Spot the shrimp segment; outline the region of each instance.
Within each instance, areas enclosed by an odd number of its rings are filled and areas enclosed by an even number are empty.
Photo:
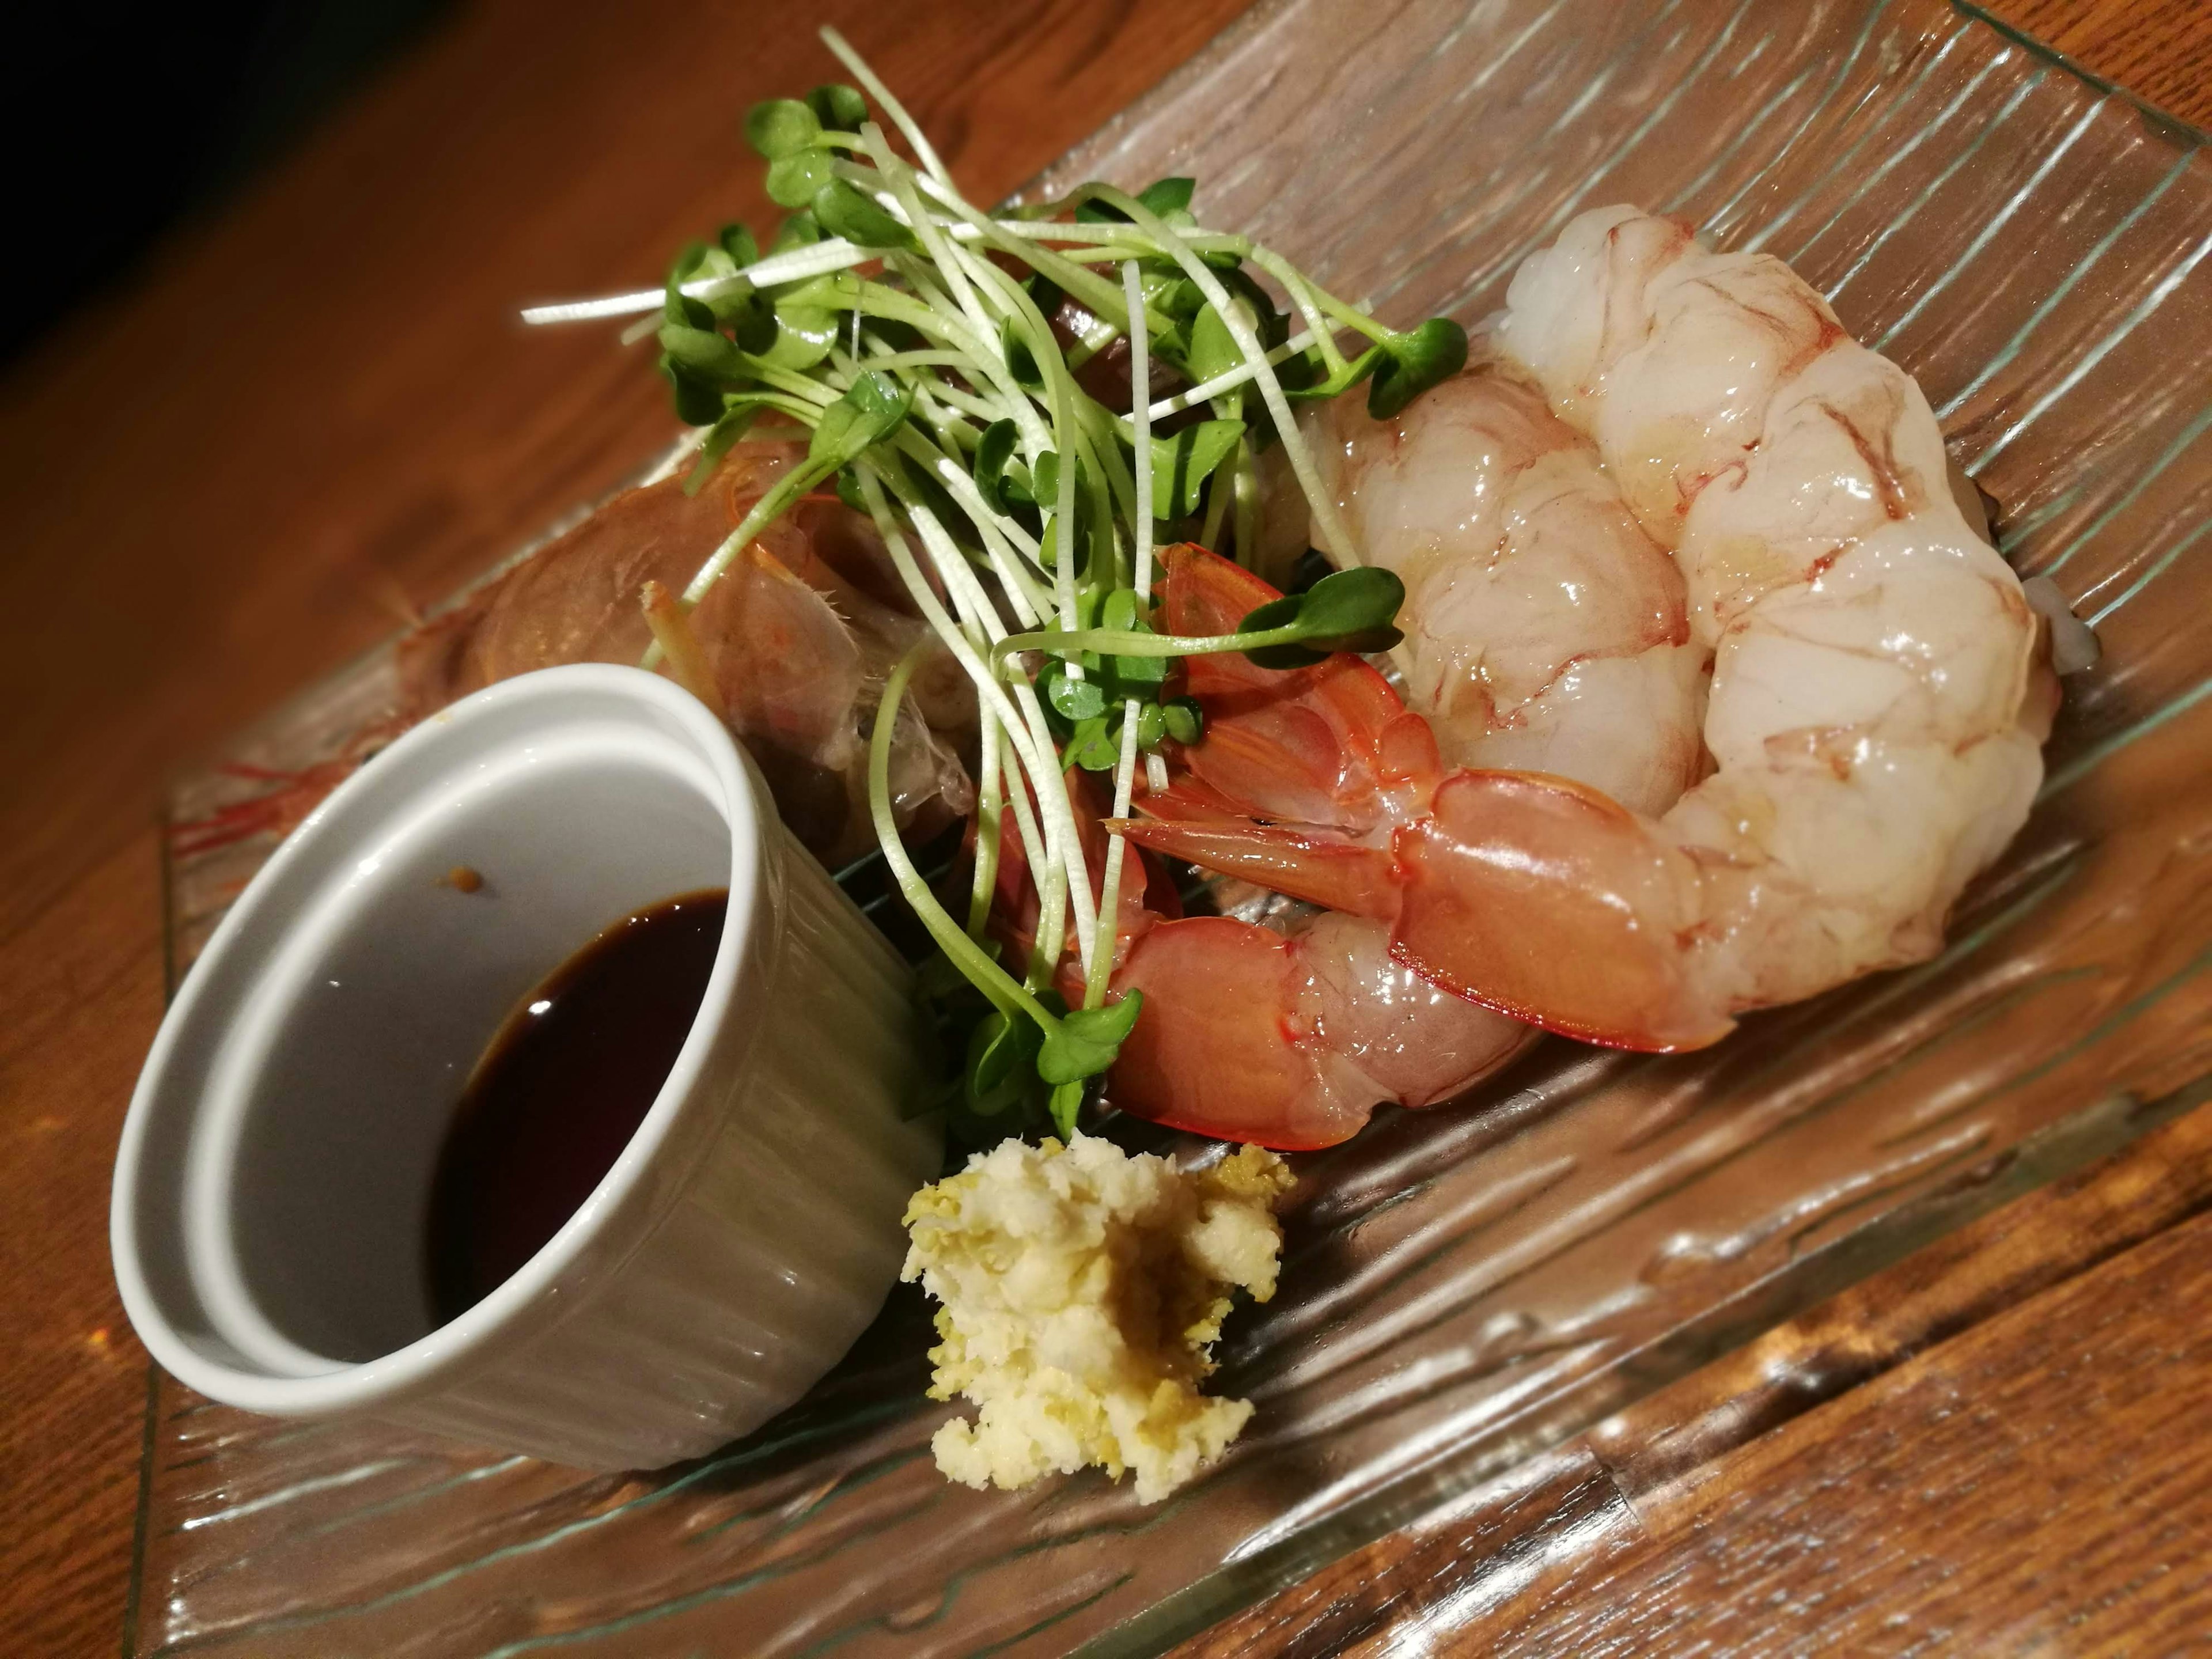
[[[1968,879],[1994,860],[2023,822],[2035,792],[2057,689],[2017,578],[1960,512],[1934,417],[1911,378],[1844,336],[1823,300],[1775,258],[1708,253],[1674,223],[1613,208],[1583,216],[1516,274],[1498,337],[1545,389],[1555,414],[1588,434],[1651,542],[1674,549],[1686,582],[1692,635],[1715,651],[1702,736],[1711,773],[1662,810],[1582,778],[1484,766],[1434,778],[1393,797],[1387,826],[1352,815],[1298,823],[1194,815],[1133,827],[1132,840],[1387,922],[1394,955],[1436,983],[1553,1030],[1620,1046],[1672,1050],[1717,1041],[1744,1010],[1802,999],[1868,971],[1924,959],[1940,948],[1944,918]]]
[[[1443,759],[1455,765],[1555,773],[1576,778],[1641,811],[1663,811],[1696,775],[1705,654],[1692,643],[1684,583],[1671,557],[1642,530],[1587,441],[1549,411],[1541,395],[1492,359],[1437,386],[1391,422],[1376,422],[1350,398],[1327,404],[1307,422],[1328,486],[1368,562],[1394,571],[1407,589],[1401,613],[1407,699],[1432,724]]]

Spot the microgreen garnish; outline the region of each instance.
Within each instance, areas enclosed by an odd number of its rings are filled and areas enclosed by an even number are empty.
[[[1377,342],[1382,356],[1376,362],[1370,389],[1369,412],[1377,419],[1389,419],[1404,410],[1421,392],[1458,373],[1465,365],[1469,343],[1463,328],[1447,319],[1431,319],[1409,332],[1387,335]]]
[[[655,590],[648,615],[657,645],[690,684],[706,672],[684,619],[744,550],[804,495],[826,486],[873,521],[916,609],[975,685],[981,709],[974,877],[962,921],[950,914],[901,848],[889,796],[889,740],[917,658],[911,653],[886,683],[871,741],[870,805],[890,870],[942,951],[921,975],[924,999],[959,1074],[932,1097],[974,1136],[1054,1127],[1065,1134],[1139,1018],[1135,993],[1109,1001],[1126,844],[1115,836],[1095,872],[1070,799],[1068,774],[1094,773],[1118,820],[1139,789],[1166,787],[1165,757],[1205,738],[1198,705],[1178,694],[1181,659],[1231,650],[1285,669],[1396,643],[1397,578],[1358,564],[1359,550],[1321,479],[1291,404],[1369,384],[1369,408],[1387,419],[1464,363],[1466,335],[1441,318],[1395,331],[1334,297],[1272,250],[1200,225],[1192,179],[1163,178],[1133,196],[1102,183],[994,217],[965,201],[921,129],[840,36],[823,35],[856,81],[755,106],[743,125],[774,201],[790,210],[763,254],[750,230],[734,224],[680,252],[659,291],[531,311],[532,322],[650,312],[678,417],[702,432],[686,488],[697,489],[757,422],[806,432],[806,445],[676,599]],[[1279,444],[1323,537],[1354,566],[1251,613],[1233,633],[1200,638],[1163,634],[1152,614],[1154,536],[1195,540],[1248,562],[1254,555],[1261,453]],[[1035,887],[1038,910],[1027,961],[1002,963],[990,902],[1010,836]],[[1120,343],[1130,358],[1127,408],[1100,401],[1097,362]],[[1155,369],[1182,389],[1154,398]]]

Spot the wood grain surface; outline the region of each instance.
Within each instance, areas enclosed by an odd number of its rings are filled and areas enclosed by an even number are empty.
[[[69,323],[0,386],[0,688],[9,712],[0,735],[0,1648],[34,1655],[112,1652],[123,1620],[148,1367],[118,1308],[105,1247],[108,1169],[131,1085],[162,1006],[155,806],[167,772],[453,587],[553,514],[611,488],[666,438],[661,391],[600,333],[526,335],[511,321],[515,301],[635,285],[700,227],[766,210],[735,135],[748,101],[828,77],[833,64],[802,28],[730,5],[586,6],[483,0],[463,11],[225,216],[159,248],[140,283]],[[2084,1246],[2080,1210],[2042,1194],[1987,1222],[2011,1267],[1952,1240],[1915,1264],[1929,1313],[1917,1338],[1882,1324],[1908,1316],[1845,1298],[1802,1339],[1827,1344],[1836,1389],[1759,1394],[1735,1360],[1639,1409],[1643,1438],[1583,1442],[1514,1492],[1391,1540],[1206,1639],[1207,1651],[1322,1651],[1462,1642],[1533,1652],[1779,1649],[1818,1641],[1899,1649],[1943,1630],[1986,1644],[2168,1652],[2207,1606],[2188,1563],[2212,1559],[2204,1458],[2212,1372],[2212,1238],[2183,1199],[2163,1200],[2159,1226]],[[834,0],[808,10],[838,23],[914,103],[973,193],[1010,189],[1159,79],[1241,9],[1242,0],[929,0],[891,9]],[[2006,0],[1998,11],[2188,120],[2212,122],[2212,9],[2194,0]],[[2207,1130],[2191,1118],[2122,1162],[2153,1187],[2205,1166]],[[1343,1622],[1346,1573],[1389,1587]]]
[[[2212,1632],[2212,1437],[2198,1424],[2212,1382],[2212,1105],[1931,1245],[1425,1522],[1368,1547],[1183,1647],[1179,1659],[1445,1651],[1553,1655],[1915,1652],[1943,1642],[1963,1652],[2179,1652]]]

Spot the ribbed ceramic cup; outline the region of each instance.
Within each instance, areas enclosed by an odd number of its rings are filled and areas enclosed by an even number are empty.
[[[156,1360],[194,1389],[231,1405],[287,1417],[359,1413],[586,1468],[650,1468],[712,1449],[788,1405],[842,1353],[878,1310],[902,1261],[904,1201],[939,1166],[939,1133],[898,1112],[915,1060],[907,967],[781,823],[756,772],[717,720],[671,683],[629,668],[580,665],[496,684],[410,731],[342,786],[278,850],[218,928],[167,1013],[129,1109],[111,1211],[113,1257],[126,1310]],[[501,1019],[544,974],[620,916],[676,893],[727,884],[728,918],[699,1014],[649,1114],[591,1196],[527,1265],[457,1319],[435,1325],[428,1291],[427,1206],[435,1159],[466,1074]]]

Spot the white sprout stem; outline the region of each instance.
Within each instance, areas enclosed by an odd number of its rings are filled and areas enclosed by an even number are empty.
[[[1153,483],[1151,459],[1149,333],[1140,327],[1130,334],[1132,426],[1134,442],[1134,511],[1133,562],[1133,582],[1139,605],[1148,605],[1152,550]],[[1133,259],[1122,266],[1125,295],[1132,317],[1141,313],[1140,282],[1136,263]]]
[[[1028,542],[1029,556],[1035,558],[1036,546],[1013,522],[994,512],[982,499],[969,472],[918,435],[902,431],[894,440],[900,450],[925,464],[971,519],[984,543],[986,556],[1024,629],[1037,629],[1051,606],[1050,599],[1007,551],[1020,545],[1009,538],[1008,528]]]
[[[945,610],[917,562],[885,500],[881,477],[865,459],[854,465],[866,501],[897,570],[928,624],[953,653],[988,703],[994,704],[1001,722],[1012,730],[1024,769],[1037,770],[1044,765],[1033,748],[1029,723],[1007,698],[1006,689],[994,675],[964,630]]]
[[[835,27],[825,25],[820,29],[820,38],[851,73],[907,139],[915,154],[929,173],[951,189],[951,177],[921,129],[866,62]]]
[[[1006,413],[1004,408],[988,397],[953,386],[940,385],[936,392],[947,405],[988,422],[1005,417]]]
[[[1307,324],[1308,331],[1319,344],[1330,374],[1340,372],[1346,365],[1334,340],[1334,328],[1315,297],[1313,289],[1304,276],[1288,262],[1267,249],[1255,247],[1250,256],[1253,262],[1279,282]]]
[[[1110,507],[1117,507],[1122,515],[1133,518],[1136,508],[1133,471],[1122,459],[1115,419],[1103,406],[1085,396],[1076,406],[1077,430],[1085,457],[1103,479]]]
[[[1037,848],[1048,846],[1033,818],[1030,774],[1016,769],[1014,788],[1008,793],[1030,861],[1030,878],[1038,893],[1039,910],[1030,961],[1025,971],[1032,983],[1041,988],[1049,984],[1064,954],[1067,886],[1065,871],[1048,853],[1040,857]]]
[[[1020,767],[1018,752],[1004,728],[1000,726],[998,738],[1003,799],[1015,817],[1017,834],[1034,882],[1042,890],[1036,873],[1046,868],[1048,858],[1048,845],[1031,807],[1025,772]],[[1015,787],[1007,790],[1003,784],[1010,777]]]
[[[1157,422],[1181,410],[1207,403],[1251,381],[1258,373],[1249,361],[1210,380],[1148,405],[1148,418]],[[1302,331],[1266,355],[1267,363],[1279,364],[1313,346],[1316,338],[1311,332]],[[1133,428],[1131,417],[1119,417],[1123,427]]]
[[[1127,214],[1132,221],[1152,234],[1182,267],[1216,310],[1243,357],[1255,367],[1255,382],[1276,425],[1285,453],[1313,514],[1331,545],[1344,549],[1358,562],[1358,544],[1346,528],[1333,498],[1323,489],[1315,462],[1296,424],[1288,401],[1257,337],[1216,276],[1176,233],[1141,202],[1112,187],[1099,187],[1098,194]]]
[[[883,369],[909,369],[940,367],[965,369],[969,361],[957,351],[923,349],[902,351],[885,349],[872,353],[866,364],[867,368]],[[872,345],[878,343],[872,339],[863,343]],[[918,386],[927,386],[927,381],[917,381]]]
[[[838,237],[773,253],[735,272],[681,283],[678,291],[690,297],[711,300],[750,283],[757,289],[777,286],[853,268],[881,258],[883,250],[866,248]],[[982,219],[979,223],[939,222],[946,236],[961,244],[989,240],[1080,245],[1085,258],[1121,258],[1156,251],[1129,226]],[[665,286],[574,301],[549,302],[523,308],[519,315],[526,325],[539,326],[636,316],[661,309],[666,300]],[[1193,234],[1185,243],[1204,252],[1241,251],[1248,246],[1240,237]],[[942,197],[934,179],[918,180],[926,194]]]
[[[1000,394],[994,402],[979,404],[969,412],[1015,420],[1029,459],[1055,443],[1031,404],[1030,395],[1017,381],[1001,349],[998,326],[978,295],[980,321],[957,309],[922,308],[938,319],[937,330],[951,338],[954,326],[971,341],[965,348]],[[997,274],[996,268],[973,259],[953,244],[944,245],[945,264],[971,284],[986,271]],[[958,397],[976,397],[977,393],[959,394],[955,388],[939,387],[959,407]]]
[[[1113,313],[1121,309],[1121,296],[1104,277],[1034,245],[1045,239],[1009,233],[949,189],[934,191],[942,205],[978,234],[976,239],[1029,264],[1107,322],[1113,322]],[[1169,319],[1147,309],[1141,313],[1146,325],[1167,330]],[[1121,320],[1125,327],[1131,319],[1125,313]]]
[[[966,273],[951,258],[941,220],[924,209],[911,172],[893,155],[875,122],[864,125],[862,135],[895,198],[893,204],[921,242],[924,252],[944,273],[953,301],[969,316],[979,332],[988,338],[992,329]]]
[[[643,488],[663,482],[675,474],[702,447],[710,428],[706,426],[688,429],[672,447],[665,453],[641,482],[639,487]]]
[[[1117,833],[1109,836],[1104,865],[1095,941],[1088,953],[1085,1007],[1096,1008],[1103,1004],[1118,956],[1119,890],[1126,853],[1126,839]],[[1129,812],[1137,753],[1137,701],[1131,698],[1126,708],[1113,799],[1113,817],[1124,818]]]
[[[1001,969],[943,908],[913,863],[900,838],[890,798],[888,775],[892,735],[907,690],[925,645],[920,641],[901,659],[886,682],[868,749],[868,794],[871,814],[888,867],[920,920],[945,952],[994,1005],[1006,1013],[1024,1012],[1049,1030],[1053,1017],[1030,992]]]
[[[1087,867],[1043,713],[1026,678],[1018,676],[1012,687],[1014,703],[969,640],[968,633],[947,612],[921,570],[885,498],[884,482],[874,466],[863,459],[854,465],[865,501],[897,569],[925,619],[952,652],[987,703],[994,705],[1024,771],[1035,782],[1040,813],[1046,827],[1046,858],[1042,860],[1048,883],[1063,880],[1081,889],[1079,896],[1071,896],[1079,950],[1087,959],[1097,918],[1091,909]],[[932,527],[941,537],[942,528],[925,507],[908,502],[908,514],[929,548]],[[946,537],[945,544],[964,573],[966,564]]]
[[[792,472],[785,475],[755,502],[738,527],[726,537],[684,591],[680,599],[687,609],[695,608],[748,544],[800,495],[827,475],[826,470],[818,470],[802,489],[787,491],[782,487],[793,477],[803,476],[811,469],[804,461]],[[649,655],[643,666],[653,666],[658,657]]]
[[[918,501],[903,502],[965,623],[981,633],[988,647],[1007,636],[977,578],[933,513]],[[1061,775],[1057,766],[1032,770],[1039,792],[1056,800],[1060,812],[1047,816],[1061,833],[1062,849],[1058,862],[1068,875],[1067,901],[1077,934],[1080,960],[1090,962],[1095,951],[1098,912],[1094,908],[1087,866]],[[1048,726],[1032,694],[1024,702],[1025,712],[1032,712],[1031,738],[1035,755],[1058,758]],[[1025,678],[1016,683],[1017,696],[1030,687]]]
[[[973,261],[974,271],[1037,340],[1036,362],[1046,377],[1052,412],[1052,446],[1059,456],[1054,505],[1055,594],[1064,628],[1072,631],[1079,625],[1074,554],[1074,488],[1079,459],[1079,433],[1073,416],[1074,387],[1046,320],[1026,290],[1005,272],[984,261]],[[1081,678],[1080,665],[1070,664],[1071,676]]]
[[[734,273],[682,283],[678,291],[692,298],[711,299],[738,289],[745,282],[762,288],[832,273],[877,258],[877,253],[841,239],[830,239],[770,255]],[[666,302],[665,287],[586,300],[550,303],[524,308],[520,314],[525,324],[541,325],[615,318],[658,310]]]
[[[995,714],[987,708],[979,710],[980,742],[974,865],[967,932],[980,941],[986,931],[992,899],[995,890],[1003,818],[999,727]]]
[[[1135,447],[1133,583],[1139,606],[1148,605],[1152,569],[1152,483],[1150,447],[1148,331],[1139,327],[1131,331],[1131,399]],[[1126,838],[1115,832],[1109,836],[1101,887],[1097,941],[1088,957],[1085,1006],[1094,1009],[1103,1005],[1118,957],[1120,889],[1127,853]],[[1128,816],[1138,753],[1139,699],[1125,700],[1120,754],[1115,776],[1112,816],[1116,821]],[[1137,264],[1133,259],[1121,267],[1125,296],[1132,318],[1142,315],[1141,295]]]

